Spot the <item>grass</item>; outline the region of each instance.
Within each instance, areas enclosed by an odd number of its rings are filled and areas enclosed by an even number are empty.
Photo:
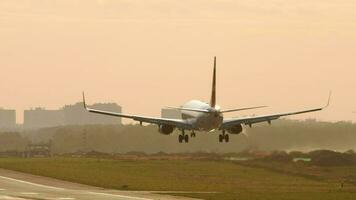
[[[345,184],[341,191],[338,176],[343,176],[347,172],[356,172],[356,167],[327,168],[323,173],[323,169],[311,171],[302,166],[286,166],[283,172],[283,166],[273,163],[269,166],[256,163],[249,165],[228,161],[195,160],[191,159],[183,160],[122,160],[87,158],[59,158],[33,158],[29,159],[13,158],[0,158],[0,168],[9,169],[44,176],[107,188],[130,190],[163,191],[177,191],[176,195],[194,197],[212,200],[223,199],[231,200],[238,199],[257,199],[272,200],[285,199],[289,200],[300,199],[321,199],[325,200],[332,199],[356,199],[356,186],[350,183]],[[178,193],[179,191],[206,192],[218,192],[216,193]],[[346,171],[343,175],[339,170]],[[303,170],[307,170],[304,177]]]

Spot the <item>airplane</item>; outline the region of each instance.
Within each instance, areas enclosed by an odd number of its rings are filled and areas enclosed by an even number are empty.
[[[264,122],[271,124],[271,121],[278,119],[281,117],[306,113],[320,111],[328,107],[330,102],[331,92],[329,93],[329,97],[327,103],[324,107],[321,107],[293,112],[280,113],[267,115],[253,116],[225,119],[223,115],[224,113],[261,108],[265,107],[267,106],[260,106],[221,110],[219,106],[216,103],[216,57],[214,57],[214,62],[211,97],[210,103],[206,103],[198,100],[192,100],[179,107],[167,107],[181,111],[181,119],[176,119],[152,117],[113,112],[109,111],[93,109],[88,107],[85,100],[85,96],[83,91],[83,103],[84,107],[88,112],[116,117],[129,118],[139,122],[140,124],[145,123],[154,124],[158,125],[158,130],[161,134],[170,135],[175,129],[179,129],[181,132],[178,137],[179,144],[183,142],[188,143],[189,141],[189,137],[185,131],[191,131],[190,137],[196,137],[195,131],[199,131],[210,132],[216,130],[220,130],[222,134],[219,134],[219,142],[229,142],[229,134],[239,134],[243,132],[243,125],[247,125],[251,128],[253,124]]]

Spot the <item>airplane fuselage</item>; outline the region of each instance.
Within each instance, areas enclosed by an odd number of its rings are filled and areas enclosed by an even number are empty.
[[[211,112],[207,113],[203,113],[191,111],[188,111],[182,110],[182,119],[189,120],[191,120],[193,124],[195,130],[204,131],[211,131],[219,128],[221,125],[223,121],[223,115],[218,111],[220,110],[216,108],[212,108],[209,104],[198,100],[191,100],[183,105],[182,108],[196,109],[207,110]]]

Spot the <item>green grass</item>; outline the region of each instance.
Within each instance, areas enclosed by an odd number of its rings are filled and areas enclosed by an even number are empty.
[[[303,177],[303,166],[300,166],[300,170],[295,174],[281,171],[281,165],[276,171],[273,167],[268,168],[264,166],[248,166],[228,161],[188,160],[122,160],[106,159],[84,158],[34,158],[30,159],[10,158],[0,158],[0,168],[9,169],[81,183],[96,186],[108,188],[131,190],[168,191],[216,192],[218,193],[179,193],[175,195],[194,197],[214,200],[221,199],[233,200],[234,199],[262,199],[266,200],[291,199],[324,199],[356,199],[356,186],[348,182],[340,192],[339,188],[340,183],[338,179],[320,175],[316,178],[311,174],[306,173]],[[340,169],[345,171],[356,172],[355,168],[337,168],[333,169],[328,169],[326,174],[336,173]],[[288,170],[295,171],[294,167],[289,167]]]

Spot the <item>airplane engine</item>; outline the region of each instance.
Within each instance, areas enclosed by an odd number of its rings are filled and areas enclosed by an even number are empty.
[[[232,127],[230,127],[229,129],[225,129],[231,134],[240,134],[243,130],[242,125],[238,124],[239,125],[236,125]]]
[[[170,125],[161,125],[159,128],[159,132],[163,134],[168,135],[172,133],[174,129],[174,127]]]

